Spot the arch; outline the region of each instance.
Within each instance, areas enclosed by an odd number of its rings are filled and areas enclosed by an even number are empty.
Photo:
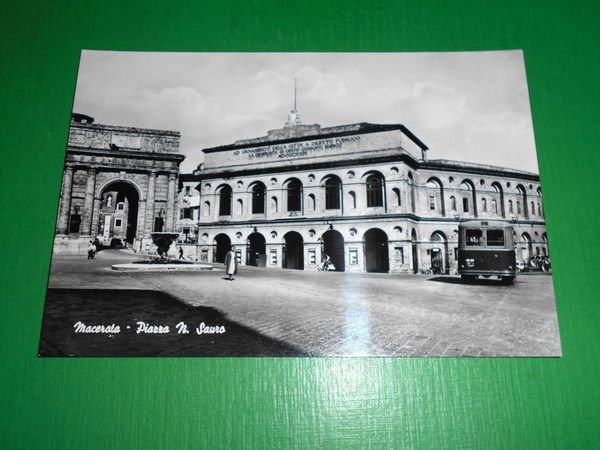
[[[237,199],[236,202],[236,215],[240,215],[239,216],[243,215],[244,212],[243,201],[242,199]]]
[[[525,187],[521,184],[517,184],[516,188],[522,200],[523,208],[523,214],[525,218],[529,218],[527,199],[527,193]]]
[[[419,267],[419,261],[417,243],[417,234],[415,229],[413,228],[411,231],[411,249],[412,257],[413,273],[418,273]]]
[[[283,267],[289,269],[304,270],[304,250],[303,239],[299,232],[291,231],[282,236],[285,244],[283,250]]]
[[[534,201],[531,201],[530,204],[530,211],[529,209],[531,216],[533,216],[535,215],[535,206]]]
[[[454,196],[450,196],[451,209],[452,211],[456,211],[457,209],[456,201],[456,197]]]
[[[354,191],[349,191],[349,194],[351,202],[351,208],[354,209],[356,208],[356,195]]]
[[[460,186],[461,190],[470,192],[470,194],[464,193],[463,196],[463,212],[471,213],[469,206],[470,204],[472,207],[472,214],[474,217],[478,217],[477,204],[477,195],[476,188],[473,182],[469,179],[463,179]]]
[[[506,217],[505,211],[504,200],[504,194],[503,189],[500,183],[494,181],[491,185],[492,187],[495,191],[497,196],[498,196],[497,200],[499,201],[500,207],[500,211],[502,218]]]
[[[433,211],[438,211],[438,204],[441,212],[442,216],[446,216],[445,205],[444,190],[443,185],[440,179],[436,177],[430,177],[427,181],[426,185],[428,189],[429,193],[429,209]],[[433,194],[433,204],[431,197]]]
[[[367,201],[366,203],[367,207],[384,207],[384,192],[385,180],[383,176],[380,172],[375,172],[371,171],[364,175],[365,179],[366,187],[366,197]]]
[[[104,245],[112,245],[114,242],[125,241],[132,244],[136,238],[142,238],[144,233],[143,226],[143,221],[138,224],[138,217],[140,197],[140,192],[136,184],[127,180],[111,180],[103,185],[99,192],[100,206],[97,219],[91,218],[95,211],[90,211],[90,229],[79,231],[85,234],[91,234],[96,227],[91,221],[97,220],[97,234],[102,235]],[[115,208],[121,203],[125,206],[120,211]],[[162,227],[160,230],[153,231],[162,231]]]
[[[389,255],[388,236],[384,231],[378,228],[371,228],[365,232],[363,239],[364,241],[364,248],[366,271],[369,272],[385,273],[389,272]]]
[[[219,216],[227,216],[231,215],[232,193],[232,188],[228,185],[221,185],[216,191],[219,198]]]
[[[542,235],[542,239],[543,243],[544,244],[542,248],[543,254],[545,256],[549,256],[550,252],[549,253],[548,237],[546,232],[545,231]]]
[[[210,216],[211,208],[210,203],[209,201],[205,201],[203,204],[203,213],[202,213],[204,217],[208,217]]]
[[[393,188],[392,191],[394,194],[394,206],[402,206],[401,196],[401,192],[399,188],[395,187],[397,188]]]
[[[487,199],[484,197],[482,197],[481,200],[482,212],[488,212],[487,203]]]
[[[315,211],[316,209],[316,199],[314,194],[309,194],[308,197],[308,210],[311,211]]]
[[[431,269],[434,274],[448,274],[450,270],[448,240],[444,232],[437,230],[430,235],[430,242],[440,245],[443,248],[436,247],[432,247],[430,252],[431,254]]]
[[[341,209],[342,201],[341,203],[342,195],[342,183],[339,177],[335,175],[328,175],[322,180],[322,184],[325,189],[325,209],[330,210],[334,210]]]
[[[522,245],[521,250],[521,254],[522,260],[527,262],[533,255],[533,243],[531,237],[526,231],[521,234],[521,243]]]
[[[276,213],[278,212],[278,201],[277,197],[273,196],[271,199],[270,204],[271,202],[271,212]]]
[[[219,263],[225,263],[225,256],[231,247],[231,240],[228,235],[224,233],[219,233],[221,234],[216,235],[213,241],[214,251],[213,257],[213,261]]]
[[[284,183],[284,187],[287,192],[287,211],[292,212],[302,212],[302,198],[303,186],[300,180],[296,178],[291,178]]]
[[[261,182],[254,182],[249,187],[252,197],[252,214],[265,214],[266,186]]]
[[[345,271],[345,264],[344,241],[342,234],[335,230],[328,230],[321,236],[322,246],[322,255],[328,255],[331,259],[331,261],[335,267],[336,271]]]
[[[511,199],[509,199],[508,202],[509,210],[509,214],[514,214],[513,200]]]
[[[408,181],[410,193],[410,198],[411,212],[415,213],[416,203],[415,183],[414,180],[413,175],[410,171],[408,174]]]
[[[261,233],[255,231],[248,236],[247,241],[247,265],[254,266],[265,267],[266,263],[266,241],[264,237]]]

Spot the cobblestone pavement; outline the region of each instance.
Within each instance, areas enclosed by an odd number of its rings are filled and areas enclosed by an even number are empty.
[[[301,354],[330,356],[560,356],[561,350],[551,277],[545,274],[518,276],[514,286],[505,286],[493,280],[485,280],[472,284],[462,284],[459,277],[403,274],[359,274],[268,269],[242,266],[234,281],[227,281],[221,265],[215,265],[215,270],[189,273],[116,273],[110,270],[110,264],[133,258],[125,252],[110,251],[99,253],[97,260],[88,261],[80,257],[56,257],[53,261],[50,288],[63,288],[156,290],[166,293],[189,306],[213,308],[219,312],[219,317],[242,325],[265,337],[297,349]]]

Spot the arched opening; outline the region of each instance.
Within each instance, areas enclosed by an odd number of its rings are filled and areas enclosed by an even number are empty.
[[[258,232],[254,232],[248,236],[247,243],[247,265],[253,266],[264,267],[266,266],[266,242],[264,236]]]
[[[287,196],[287,211],[292,212],[302,212],[302,183],[297,179],[292,179],[286,184]]]
[[[384,198],[383,194],[384,180],[382,174],[375,173],[368,176],[366,180],[366,185],[367,207],[380,207],[384,206]]]
[[[394,195],[394,206],[402,206],[401,195],[401,193],[399,188],[393,188],[392,191]]]
[[[417,241],[417,237],[416,230],[413,228],[411,232],[411,247],[412,259],[413,273],[418,273],[419,269],[419,261],[418,254]]]
[[[137,190],[132,184],[122,181],[118,181],[109,184],[103,189],[100,195],[100,207],[98,221],[98,234],[102,236],[103,245],[112,246],[122,245],[122,241],[132,244],[136,237],[142,238],[141,233],[138,233],[137,226],[139,202],[140,198]]]
[[[265,195],[266,189],[263,183],[257,182],[259,183],[254,184],[252,188],[252,214],[264,214],[265,210]]]
[[[475,186],[471,180],[466,179],[461,182],[460,188],[463,192],[462,193],[462,212],[469,215],[476,217],[478,216],[477,203],[476,191]]]
[[[499,202],[500,206],[500,211],[497,210],[497,206],[496,205],[496,209],[495,213],[497,214],[500,213],[503,218],[505,217],[505,213],[504,198],[503,190],[501,186],[498,182],[493,182],[492,186],[496,193],[495,195],[497,198],[495,199]]]
[[[371,228],[364,235],[364,246],[366,269],[367,272],[374,272],[385,273],[389,272],[389,263],[388,238],[386,233],[380,229],[376,228]]]
[[[445,208],[444,191],[442,183],[437,177],[432,177],[428,179],[426,186],[428,193],[428,209],[431,211],[440,212],[442,216],[446,215]]]
[[[533,244],[532,240],[530,236],[527,232],[523,232],[521,236],[521,259],[527,263],[533,255]]]
[[[322,235],[322,253],[328,255],[331,259],[331,261],[335,267],[336,271],[345,271],[344,240],[342,234],[335,230],[329,230]]]
[[[449,256],[447,239],[444,233],[440,231],[436,231],[430,236],[430,241],[433,245],[430,251],[431,253],[431,269],[434,274],[445,274],[449,273]]]
[[[415,185],[413,176],[411,172],[409,172],[408,175],[408,181],[410,192],[410,200],[411,212],[415,213],[416,204],[416,200]]]
[[[220,263],[224,263],[226,254],[230,250],[231,246],[231,240],[226,234],[222,233],[215,236],[213,243],[215,247],[214,254],[214,262]]]
[[[324,185],[325,189],[325,208],[328,210],[334,210],[341,209],[341,205],[342,185],[341,180],[337,176],[331,175],[325,179]]]
[[[226,185],[222,186],[218,192],[219,198],[219,216],[227,216],[231,215],[231,210],[232,190],[230,186]]]
[[[518,206],[521,202],[523,206],[523,215],[526,220],[529,216],[528,210],[527,195],[526,190],[523,185],[519,184],[518,186],[517,184],[517,190],[521,199],[520,201],[517,201]],[[517,208],[518,210],[519,215],[520,213],[519,208]]]
[[[284,241],[285,241],[283,257],[283,267],[289,269],[304,270],[304,249],[302,236],[297,232],[292,231],[284,234]]]

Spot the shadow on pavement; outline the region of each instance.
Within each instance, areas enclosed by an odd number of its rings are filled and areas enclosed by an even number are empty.
[[[48,289],[39,350],[39,356],[306,356],[303,352],[285,343],[272,339],[238,323],[228,320],[221,311],[210,307],[194,307],[183,304],[174,297],[159,291],[137,290]],[[113,329],[110,333],[76,333],[74,325],[81,321],[85,326],[114,325],[120,328],[118,333]],[[140,321],[151,327],[168,327],[168,333],[137,333]],[[220,334],[196,333],[203,322],[205,327],[224,327],[225,332]],[[181,322],[186,323],[189,333],[179,334],[176,325]]]
[[[447,276],[443,277],[442,276],[438,277],[430,278],[426,281],[437,282],[450,284],[467,285],[492,286],[506,286],[510,285],[506,282],[495,278],[478,278],[473,280],[467,281],[462,280],[460,277],[451,277]],[[515,279],[515,283],[517,282]]]

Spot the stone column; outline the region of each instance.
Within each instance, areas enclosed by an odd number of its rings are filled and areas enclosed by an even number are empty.
[[[96,197],[97,198],[94,198],[92,214],[91,221],[91,230],[90,235],[94,237],[98,235],[98,230],[99,226],[98,221],[99,216],[101,199]]]
[[[176,178],[176,174],[170,173],[168,179],[167,203],[166,210],[166,231],[170,232],[174,232],[174,222],[175,210],[176,198],[175,200],[176,192],[176,188],[175,184]]]
[[[68,234],[68,227],[70,212],[72,187],[73,167],[67,166],[65,169],[63,177],[59,211],[56,233],[59,234]]]
[[[146,206],[146,229],[148,234],[153,231],[154,223],[154,214],[155,192],[155,186],[157,174],[154,170],[148,174],[148,188]]]
[[[82,221],[81,232],[82,235],[90,235],[91,231],[91,221],[93,213],[94,193],[95,187],[96,173],[96,169],[90,168],[88,171],[84,204],[84,208]]]

